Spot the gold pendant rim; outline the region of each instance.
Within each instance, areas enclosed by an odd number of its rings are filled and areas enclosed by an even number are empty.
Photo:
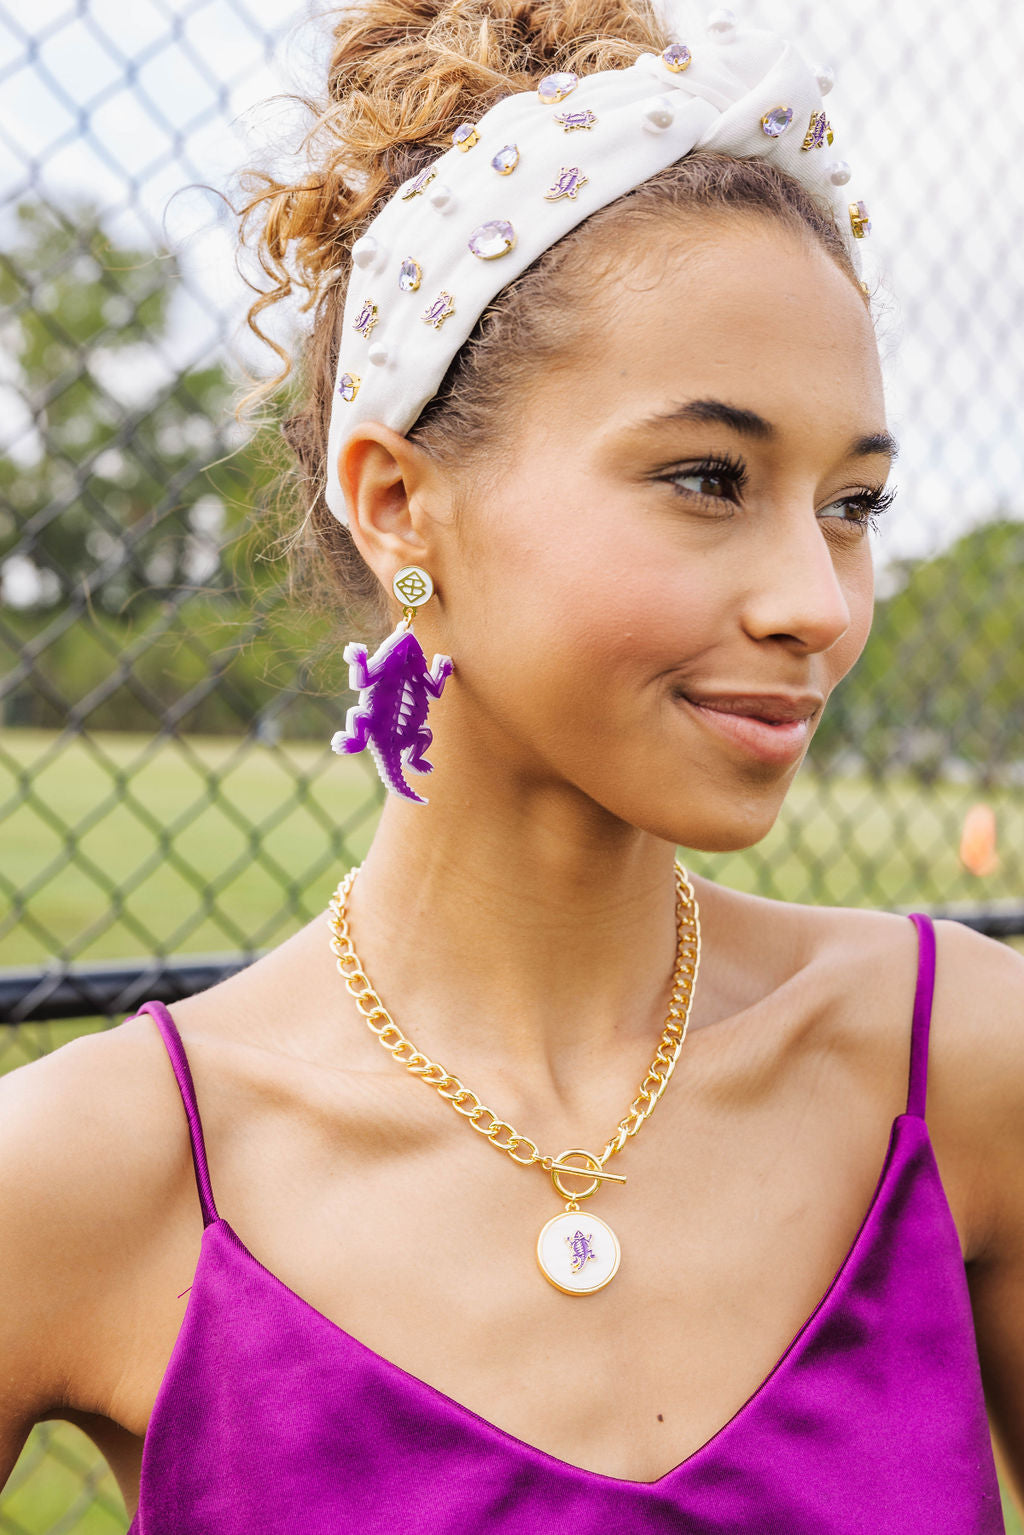
[[[572,1212],[562,1210],[545,1222],[538,1236],[536,1248],[537,1265],[547,1282],[562,1293],[575,1297],[585,1296],[597,1293],[608,1285],[618,1272],[621,1261],[621,1245],[616,1234],[607,1222],[600,1217],[588,1212],[585,1217],[588,1221],[600,1225],[611,1240],[614,1251],[614,1260],[611,1270],[604,1279],[588,1288],[569,1288],[553,1277],[542,1261],[541,1254],[543,1241],[545,1234],[553,1224]]]

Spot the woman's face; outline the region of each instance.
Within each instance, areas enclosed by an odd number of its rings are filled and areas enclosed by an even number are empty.
[[[872,616],[872,577],[867,518],[889,470],[879,361],[866,305],[850,281],[812,241],[755,218],[729,217],[701,226],[680,245],[677,227],[666,223],[663,245],[632,262],[587,300],[575,356],[539,380],[516,412],[507,466],[470,490],[469,504],[437,548],[434,570],[444,607],[420,637],[453,654],[457,673],[437,715],[438,773],[471,731],[491,774],[519,793],[546,792],[598,806],[605,815],[691,848],[722,850],[752,845],[770,829],[831,691],[861,653]]]

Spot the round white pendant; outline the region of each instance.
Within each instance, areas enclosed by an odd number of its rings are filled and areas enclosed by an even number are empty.
[[[543,1274],[553,1286],[570,1295],[584,1295],[596,1292],[609,1283],[619,1268],[621,1251],[617,1236],[602,1219],[582,1211],[560,1213],[548,1221],[539,1234],[537,1245],[537,1260]]]

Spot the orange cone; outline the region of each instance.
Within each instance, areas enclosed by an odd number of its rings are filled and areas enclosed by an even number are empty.
[[[959,858],[965,869],[973,875],[981,877],[993,873],[1000,863],[996,847],[996,820],[994,812],[987,804],[977,804],[968,811],[962,829],[959,851]]]

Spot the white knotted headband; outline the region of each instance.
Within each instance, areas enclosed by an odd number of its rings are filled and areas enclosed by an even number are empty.
[[[548,248],[591,214],[698,148],[740,157],[766,156],[834,211],[859,272],[858,241],[870,227],[863,203],[850,203],[844,191],[850,168],[834,156],[823,99],[832,79],[815,73],[791,44],[767,32],[739,28],[727,13],[704,34],[686,36],[673,0],[655,5],[674,40],[661,55],[644,54],[632,66],[585,75],[551,74],[536,89],[507,95],[475,123],[456,128],[452,147],[395,193],[353,248],[353,268],[346,299],[329,432],[325,497],[332,514],[343,524],[349,520],[337,470],[339,453],[358,423],[374,420],[406,434],[436,393],[453,359],[494,297]]]

